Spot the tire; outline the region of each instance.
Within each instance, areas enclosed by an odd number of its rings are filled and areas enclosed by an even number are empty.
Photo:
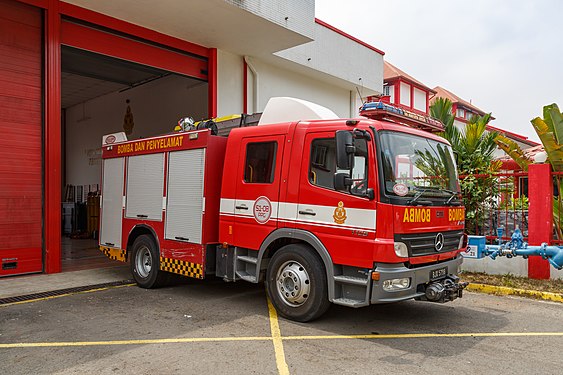
[[[276,252],[272,258],[267,269],[266,284],[268,295],[278,314],[288,319],[300,322],[306,322],[316,319],[325,313],[329,307],[327,279],[325,268],[320,258],[310,247],[299,244],[293,244],[285,246]]]
[[[155,288],[164,285],[168,277],[167,273],[160,270],[160,260],[159,251],[155,242],[151,235],[141,235],[135,239],[132,248],[132,256],[130,262],[131,273],[138,286],[144,288]]]

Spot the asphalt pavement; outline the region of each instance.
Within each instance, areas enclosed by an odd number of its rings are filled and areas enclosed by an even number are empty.
[[[439,304],[413,301],[356,309],[334,306],[319,320],[308,323],[297,323],[278,318],[268,304],[263,286],[241,282],[227,283],[216,279],[204,281],[191,280],[161,289],[149,290],[127,285],[45,299],[0,305],[0,357],[4,374],[198,374],[202,373],[257,374],[434,374],[454,373],[466,374],[560,374],[563,367],[563,304],[522,298],[471,293],[451,303]]]

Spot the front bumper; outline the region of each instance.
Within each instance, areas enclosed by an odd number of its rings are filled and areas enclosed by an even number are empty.
[[[410,269],[401,264],[386,264],[380,263],[376,265],[375,271],[379,272],[380,276],[380,280],[376,281],[372,281],[372,290],[370,302],[372,304],[395,302],[411,299],[424,296],[425,294],[423,285],[431,282],[430,275],[431,271],[447,267],[447,275],[457,275],[459,267],[464,259],[459,254],[456,258],[440,263],[427,266]],[[383,289],[383,283],[385,280],[398,279],[400,278],[410,278],[410,284],[409,288],[398,291],[387,291]]]

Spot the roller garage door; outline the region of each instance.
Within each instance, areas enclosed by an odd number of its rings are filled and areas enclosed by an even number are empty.
[[[42,268],[42,72],[42,13],[39,9],[13,1],[0,0],[0,263],[0,276],[34,272],[40,272]]]

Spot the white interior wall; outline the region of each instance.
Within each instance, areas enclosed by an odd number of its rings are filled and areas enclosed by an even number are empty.
[[[123,131],[123,122],[127,106],[125,99],[129,99],[134,121],[134,128],[132,134],[127,137],[133,139],[171,132],[180,117],[190,116],[197,120],[206,118],[208,106],[207,83],[195,81],[184,77],[171,75],[120,93],[112,93],[66,109],[66,183],[76,185],[99,184],[101,174],[101,140],[103,135],[115,132]]]

